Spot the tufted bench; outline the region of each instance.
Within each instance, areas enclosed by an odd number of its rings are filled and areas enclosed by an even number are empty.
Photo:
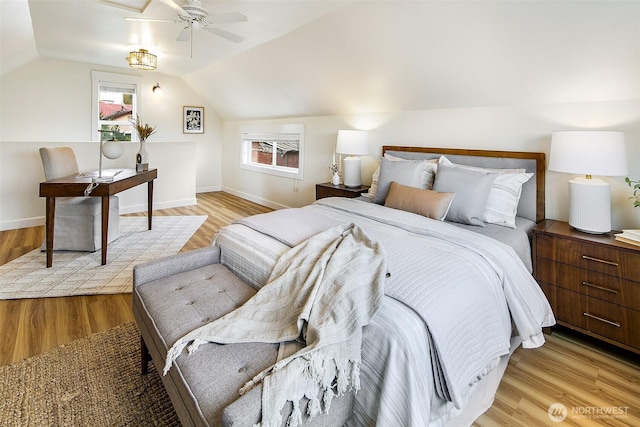
[[[142,373],[146,373],[150,356],[160,376],[181,422],[185,426],[251,426],[260,421],[262,387],[258,386],[241,397],[237,391],[260,371],[276,363],[278,344],[253,343],[220,345],[211,343],[202,346],[190,356],[183,352],[166,376],[162,376],[167,350],[179,338],[188,332],[237,308],[255,294],[256,290],[240,279],[219,262],[219,249],[211,247],[182,253],[135,266],[133,273],[133,313],[141,335]],[[351,413],[354,395],[348,394],[333,401],[330,413],[317,416],[304,425],[315,426],[339,426],[345,423]],[[291,406],[282,411],[291,410]]]

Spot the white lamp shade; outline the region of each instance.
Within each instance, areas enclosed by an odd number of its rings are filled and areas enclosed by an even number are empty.
[[[102,154],[106,157],[110,159],[116,159],[120,157],[124,152],[124,144],[120,142],[116,141],[107,141],[102,144]]]
[[[586,175],[586,178],[575,178],[569,181],[569,194],[570,198],[569,215],[569,224],[578,230],[589,233],[606,233],[611,230],[610,195],[610,185],[599,179],[592,179],[591,175],[606,176],[620,176],[628,173],[624,136],[623,132],[607,131],[561,131],[553,132],[551,141],[549,169],[558,172]]]
[[[336,148],[336,153],[350,155],[369,155],[368,138],[368,132],[364,131],[350,130],[340,130],[338,133]]]
[[[585,175],[612,176],[622,176],[628,173],[624,136],[623,132],[607,131],[559,131],[552,133],[550,152],[549,170],[560,172]]]

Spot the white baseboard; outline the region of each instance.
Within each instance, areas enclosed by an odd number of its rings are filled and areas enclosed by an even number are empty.
[[[222,191],[222,187],[220,186],[210,186],[206,187],[197,187],[196,189],[196,193],[215,192]]]
[[[221,191],[223,191],[242,198],[267,207],[274,209],[281,209],[290,208],[288,206],[273,202],[269,200],[263,199],[250,194],[246,193],[227,187],[223,186]]]
[[[32,227],[41,226],[45,224],[45,217],[43,216],[41,217],[37,217],[21,219],[14,220],[4,221],[0,223],[0,231],[4,231],[9,230]]]

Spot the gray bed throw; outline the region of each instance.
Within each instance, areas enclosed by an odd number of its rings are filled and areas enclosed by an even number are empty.
[[[188,344],[189,354],[205,342],[228,343],[258,342],[281,343],[281,357],[276,364],[257,375],[240,390],[241,395],[259,382],[263,382],[262,409],[262,427],[280,426],[282,422],[280,410],[288,400],[294,404],[287,424],[294,427],[302,422],[299,400],[304,397],[310,400],[306,411],[310,416],[329,411],[332,398],[351,389],[358,390],[361,355],[362,327],[368,324],[380,307],[384,293],[384,283],[387,272],[386,258],[381,246],[372,240],[355,224],[335,226],[308,239],[284,253],[274,267],[268,283],[241,307],[221,318],[190,332],[176,342],[168,352],[164,373],[168,372],[173,362]]]

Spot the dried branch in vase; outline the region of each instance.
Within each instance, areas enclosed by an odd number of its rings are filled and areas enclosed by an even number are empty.
[[[140,116],[137,116],[135,126],[137,132],[140,139],[141,140],[145,140],[156,132],[156,127],[153,127],[148,124],[142,124],[142,122],[139,117]]]

